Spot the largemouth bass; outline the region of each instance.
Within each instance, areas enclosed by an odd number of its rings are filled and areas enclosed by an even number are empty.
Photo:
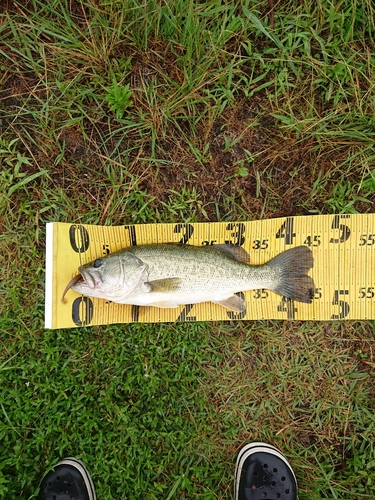
[[[249,256],[245,250],[240,247],[225,245],[218,245],[197,247],[170,243],[134,246],[120,250],[79,267],[79,274],[70,281],[64,292],[62,301],[70,288],[83,295],[109,300],[117,303],[165,308],[175,308],[181,305],[210,301],[236,312],[243,312],[246,303],[236,292],[258,289],[268,289],[288,298],[305,303],[311,303],[315,288],[313,280],[306,274],[313,266],[313,259],[311,250],[303,245],[283,252],[264,264],[255,266],[249,265]]]

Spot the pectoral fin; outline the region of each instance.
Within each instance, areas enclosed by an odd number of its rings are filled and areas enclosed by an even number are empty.
[[[166,294],[169,298],[172,292],[176,292],[180,290],[181,280],[180,278],[167,278],[163,279],[143,283],[143,289],[146,293],[151,294],[159,294],[157,299],[160,299],[150,303],[147,305],[162,308],[177,308],[178,305],[173,299],[167,298],[163,301],[163,296],[160,297],[160,294]]]
[[[235,312],[240,313],[246,310],[246,304],[243,298],[240,297],[236,295],[233,295],[227,299],[216,301],[212,300],[212,302],[224,307],[230,310]]]
[[[156,280],[145,283],[148,289],[148,293],[168,293],[178,291],[180,290],[181,278],[166,278],[164,279]]]

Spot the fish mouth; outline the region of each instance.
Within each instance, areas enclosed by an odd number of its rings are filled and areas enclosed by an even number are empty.
[[[80,272],[70,280],[65,289],[62,296],[61,300],[63,304],[67,303],[65,297],[68,291],[76,285],[81,285],[87,289],[91,289],[92,290],[101,286],[102,282],[101,276],[97,273],[93,271],[89,272],[82,267],[78,269]],[[75,290],[78,291],[82,291],[82,287],[81,290]]]

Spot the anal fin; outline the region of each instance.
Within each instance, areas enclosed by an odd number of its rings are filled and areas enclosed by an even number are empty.
[[[240,313],[246,310],[246,304],[243,298],[242,298],[237,295],[234,295],[226,299],[217,301],[212,300],[210,301],[228,309],[234,312]]]

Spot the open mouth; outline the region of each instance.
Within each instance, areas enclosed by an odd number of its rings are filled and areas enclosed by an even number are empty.
[[[62,303],[66,305],[67,301],[65,297],[70,288],[76,284],[80,282],[84,282],[84,280],[81,274],[77,274],[79,275],[74,276],[67,285],[65,289],[64,290],[61,300]]]

